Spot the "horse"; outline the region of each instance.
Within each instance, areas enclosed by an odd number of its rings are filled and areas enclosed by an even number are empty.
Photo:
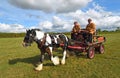
[[[49,58],[53,63],[55,65],[59,65],[60,63],[59,57],[55,56],[53,56],[53,52],[52,52],[54,48],[56,48],[60,47],[60,44],[64,44],[64,46],[62,46],[63,52],[63,56],[61,62],[62,66],[63,64],[64,66],[67,52],[67,47],[69,43],[69,39],[66,35],[62,34],[51,35],[47,33],[45,33],[39,29],[28,29],[30,30],[26,30],[26,34],[25,36],[22,44],[24,47],[31,46],[32,43],[35,42],[37,43],[38,48],[39,48],[41,53],[40,56],[39,64],[38,65],[35,69],[35,70],[40,71],[43,69],[43,62],[45,54],[46,53],[48,54]]]

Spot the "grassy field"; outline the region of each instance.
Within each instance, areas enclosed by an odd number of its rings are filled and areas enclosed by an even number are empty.
[[[35,66],[39,60],[39,50],[36,45],[35,43],[30,47],[26,48],[22,47],[21,43],[23,38],[0,38],[0,78],[120,78],[120,33],[108,33],[104,34],[100,34],[107,38],[107,42],[105,44],[105,53],[103,54],[96,54],[94,59],[87,59],[85,55],[77,56],[72,56],[70,57],[66,60],[66,64],[64,65],[53,66],[52,62],[48,60],[48,58],[45,59],[44,63],[44,67],[42,71],[38,72],[37,72],[33,70]],[[56,55],[60,55],[61,49],[60,49],[54,54]]]

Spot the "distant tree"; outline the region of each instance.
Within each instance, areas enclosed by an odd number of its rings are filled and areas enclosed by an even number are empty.
[[[25,33],[0,33],[0,38],[7,38],[20,37],[24,37],[25,35]]]
[[[116,31],[120,31],[120,27],[117,27]]]
[[[97,28],[97,32],[101,32],[101,31],[100,27],[98,30]]]
[[[107,30],[103,30],[103,32],[109,32]]]

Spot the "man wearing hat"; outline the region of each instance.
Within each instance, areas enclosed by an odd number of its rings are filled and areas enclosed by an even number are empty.
[[[94,34],[95,34],[96,28],[95,24],[91,21],[93,20],[89,18],[88,21],[88,25],[87,23],[86,29],[89,33]]]
[[[93,20],[89,18],[88,21],[88,23],[86,27],[86,32],[89,32],[87,34],[89,37],[87,41],[91,43],[92,41],[92,36],[95,34],[96,30],[96,25],[91,21]]]
[[[80,25],[76,20],[74,23],[74,26],[71,33],[71,39],[75,40],[77,36],[80,31]]]

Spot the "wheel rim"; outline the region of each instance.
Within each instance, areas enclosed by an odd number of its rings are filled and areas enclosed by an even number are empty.
[[[94,56],[94,49],[91,49],[90,52],[89,56],[91,57],[89,58],[93,58]]]
[[[104,46],[102,44],[100,47],[100,53],[104,53]]]

